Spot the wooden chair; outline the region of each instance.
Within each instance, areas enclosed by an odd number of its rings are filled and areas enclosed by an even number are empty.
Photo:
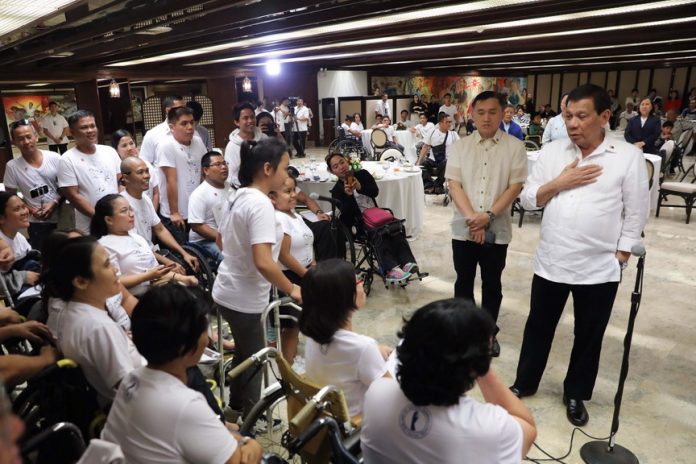
[[[687,177],[694,174],[694,165],[692,165],[683,175],[678,182],[663,182],[660,187],[659,196],[655,217],[659,217],[661,207],[664,206],[686,209],[686,224],[689,224],[691,212],[696,201],[696,176],[689,182],[686,181]],[[665,203],[669,196],[678,196],[684,200],[684,205],[670,204]]]

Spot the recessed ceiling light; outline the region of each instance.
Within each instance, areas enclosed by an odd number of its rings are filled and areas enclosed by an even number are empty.
[[[31,83],[33,84],[28,84],[27,87],[41,87],[50,85],[50,83]]]
[[[157,35],[170,32],[174,29],[173,28],[168,26],[157,26],[152,28],[144,29],[134,33],[137,35]]]
[[[49,57],[54,58],[65,58],[70,57],[74,55],[74,52],[69,51],[66,51],[62,52],[56,53],[49,55]]]
[[[27,25],[44,18],[52,16],[58,11],[74,3],[83,3],[83,0],[46,0],[38,1],[16,0],[4,0],[0,2],[0,37],[22,28]]]

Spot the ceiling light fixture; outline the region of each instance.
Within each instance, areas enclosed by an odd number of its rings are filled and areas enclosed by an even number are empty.
[[[267,61],[265,65],[267,74],[271,76],[278,76],[280,73],[281,69],[281,65],[278,59],[272,59]]]
[[[116,98],[120,98],[121,94],[119,85],[116,81],[112,79],[110,84],[109,85],[109,93],[110,97],[116,99]]]
[[[80,0],[44,0],[40,1],[12,0],[3,0],[0,4],[0,37],[22,28],[41,19],[53,16],[57,12],[73,3],[85,3]]]
[[[616,60],[581,63],[564,63],[547,65],[509,66],[480,67],[476,69],[480,71],[519,69],[557,68],[575,66],[596,66],[612,64],[626,64],[630,63],[653,62],[653,59],[645,58],[647,59],[629,60]],[[688,56],[684,57],[671,57],[666,60],[672,61],[691,60],[696,59],[696,56]]]

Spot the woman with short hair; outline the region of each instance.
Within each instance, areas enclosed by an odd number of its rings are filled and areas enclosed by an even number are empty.
[[[152,288],[143,296],[133,312],[132,321],[133,341],[141,354],[147,359],[148,364],[129,373],[123,380],[110,411],[102,438],[119,445],[129,463],[175,463],[188,462],[217,464],[222,463],[258,463],[263,450],[257,442],[230,432],[208,406],[203,395],[187,387],[187,371],[196,366],[208,342],[208,317],[212,304],[209,297],[201,290],[174,285]]]
[[[373,381],[388,374],[385,360],[393,350],[385,346],[379,346],[373,338],[353,332],[352,319],[355,312],[364,306],[366,298],[361,279],[356,279],[354,268],[349,262],[335,258],[319,262],[306,273],[302,282],[303,309],[299,322],[301,332],[308,337],[305,346],[305,360],[306,376],[318,385],[334,385],[343,391],[351,417],[362,414],[364,393]]]

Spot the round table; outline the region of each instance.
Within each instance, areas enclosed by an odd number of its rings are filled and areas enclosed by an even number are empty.
[[[417,236],[423,231],[425,201],[423,185],[420,168],[415,172],[408,172],[394,163],[390,163],[386,174],[380,162],[370,161],[363,161],[362,167],[374,175],[379,191],[377,199],[378,206],[391,209],[398,219],[405,219],[406,234],[413,237]],[[299,186],[306,194],[316,193],[322,196],[331,197],[330,189],[335,185],[337,178],[327,172],[325,163],[317,161],[316,175],[320,180],[308,180],[311,175],[310,162],[293,160],[293,165],[300,171]],[[329,202],[321,202],[323,209],[329,211],[331,208]]]

